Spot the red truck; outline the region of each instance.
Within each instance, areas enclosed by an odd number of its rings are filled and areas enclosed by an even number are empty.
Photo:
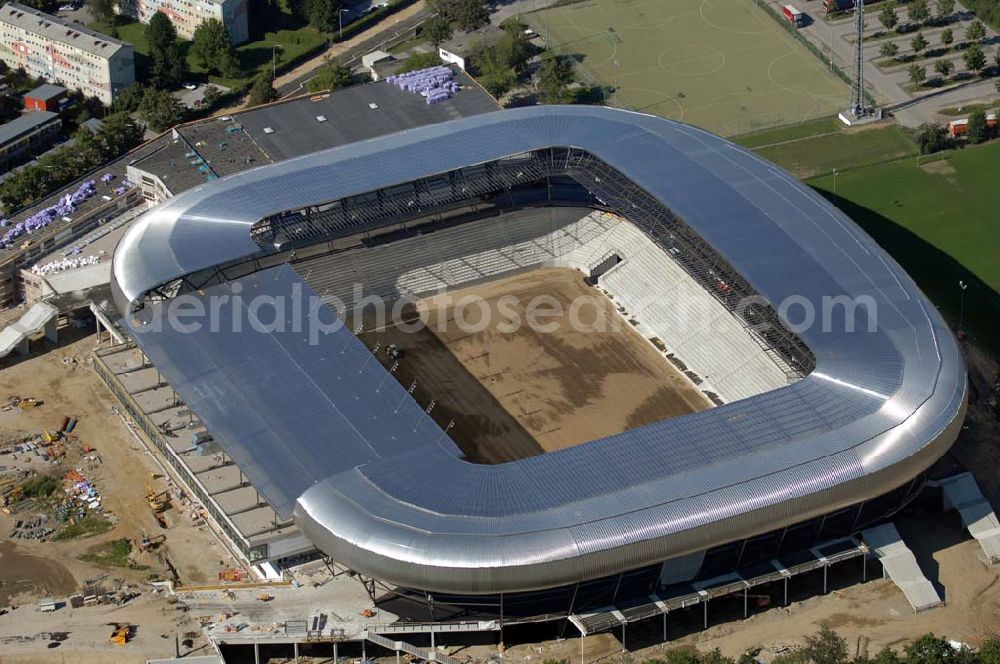
[[[802,25],[804,17],[802,12],[791,5],[784,5],[782,8],[782,15],[793,25],[798,26]]]
[[[963,119],[953,120],[948,123],[948,129],[949,135],[953,138],[958,138],[965,135],[968,131],[968,117]],[[991,131],[995,131],[1000,124],[996,113],[990,113],[986,115],[986,126]]]

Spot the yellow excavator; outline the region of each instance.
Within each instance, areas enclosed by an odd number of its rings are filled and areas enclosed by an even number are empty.
[[[147,501],[151,510],[157,514],[164,512],[170,505],[170,498],[168,490],[157,492],[152,488],[147,486]]]
[[[131,625],[127,623],[112,623],[113,630],[109,640],[111,643],[122,646],[126,645],[130,639],[131,631]]]

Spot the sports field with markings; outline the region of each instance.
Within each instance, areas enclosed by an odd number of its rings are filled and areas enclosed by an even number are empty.
[[[728,136],[836,113],[849,99],[849,88],[751,0],[586,0],[534,12],[522,16],[543,38],[551,49],[576,59],[582,80],[605,87],[608,104],[685,121]]]

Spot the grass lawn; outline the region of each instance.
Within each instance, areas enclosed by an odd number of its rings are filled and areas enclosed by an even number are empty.
[[[127,539],[123,538],[90,547],[86,553],[80,556],[82,560],[106,567],[121,567],[137,569],[148,569],[148,566],[134,566],[130,564],[129,557],[132,547],[131,542]]]
[[[64,540],[73,539],[79,537],[86,537],[103,533],[109,531],[114,527],[113,523],[102,517],[94,515],[87,515],[75,523],[63,527],[56,535],[54,539],[59,540]]]
[[[748,0],[628,0],[585,0],[521,15],[542,36],[549,47],[576,60],[582,77],[609,89],[608,103],[687,122],[726,136],[833,114],[849,98],[848,86],[756,4]]]
[[[241,65],[245,73],[243,77],[232,79],[207,74],[206,70],[195,62],[189,51],[190,41],[180,40],[187,55],[188,69],[192,74],[191,78],[196,81],[206,81],[227,87],[232,87],[244,84],[262,70],[270,69],[272,65],[272,47],[274,52],[275,63],[279,69],[284,64],[325,43],[326,35],[308,25],[292,29],[283,29],[266,33],[262,39],[240,45],[237,49]],[[144,70],[148,65],[149,46],[146,37],[146,26],[137,22],[125,22],[126,19],[119,18],[120,23],[116,26],[118,38],[133,45],[137,54],[137,62],[140,70]],[[103,32],[108,32],[108,28],[98,23],[93,23],[90,27]]]
[[[960,304],[958,280],[969,284],[965,296],[964,326],[984,347],[995,355],[1000,351],[1000,340],[994,332],[1000,319],[1000,271],[997,213],[1000,208],[1000,187],[996,187],[996,175],[1000,160],[1000,141],[946,153],[939,159],[920,164],[915,157],[849,171],[838,175],[836,196],[831,175],[813,179],[808,182],[840,207],[880,243],[909,273],[952,323],[958,320]]]
[[[907,134],[895,125],[853,129],[846,127],[835,118],[826,118],[773,130],[768,130],[735,138],[735,142],[751,149],[801,178],[807,178],[829,173],[834,169],[843,170],[881,162],[889,161],[916,154],[917,146]]]

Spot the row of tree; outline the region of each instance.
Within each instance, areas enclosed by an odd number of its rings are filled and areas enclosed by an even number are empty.
[[[158,11],[151,18],[146,30],[146,36],[149,47],[150,68],[148,80],[152,86],[161,89],[173,89],[180,85],[189,75],[185,53],[172,21],[163,13]],[[194,61],[209,72],[228,78],[237,78],[242,72],[237,53],[228,30],[221,21],[213,18],[202,22],[195,30],[190,48]]]
[[[0,184],[0,201],[8,211],[32,204],[54,190],[80,177],[87,172],[121,155],[141,142],[143,134],[142,126],[126,113],[115,113],[104,119],[102,127],[95,133],[86,128],[80,128],[74,135],[74,145],[61,148],[43,156],[38,161],[19,170]]]
[[[979,44],[974,44],[963,52],[962,59],[969,73],[979,75],[987,68],[987,60],[985,52]],[[927,79],[927,71],[925,66],[913,64],[907,69],[910,81],[916,86],[922,85]],[[954,62],[941,60],[934,63],[935,71],[946,79],[954,70]],[[1000,48],[998,48],[994,56],[995,68],[1000,72]],[[1000,91],[1000,80],[997,84],[998,91]]]
[[[906,5],[906,13],[910,26],[918,26],[932,22],[938,24],[946,23],[953,16],[956,6],[955,0],[934,0],[934,13],[932,14],[928,0],[911,0]],[[878,16],[879,21],[886,30],[893,30],[899,27],[899,19],[894,7],[890,5],[885,5]]]
[[[969,24],[965,32],[968,48],[979,46],[986,35],[986,30],[984,25],[977,20]],[[931,44],[920,30],[910,41],[911,48],[918,55]],[[880,54],[888,58],[896,58],[900,51],[898,43],[893,41],[886,41],[880,45]],[[946,28],[940,33],[939,38],[942,49],[946,52],[954,42],[954,34],[952,28]]]
[[[807,637],[803,648],[776,656],[771,664],[1000,664],[1000,640],[986,640],[977,652],[963,646],[955,649],[946,639],[927,634],[905,646],[901,653],[888,648],[881,651],[873,657],[862,656],[850,658],[846,640],[827,627],[823,627],[817,634]],[[736,659],[722,655],[718,649],[704,653],[678,648],[653,659],[645,660],[640,664],[757,664],[756,653],[747,653]],[[568,664],[567,660],[545,660],[541,664]]]

